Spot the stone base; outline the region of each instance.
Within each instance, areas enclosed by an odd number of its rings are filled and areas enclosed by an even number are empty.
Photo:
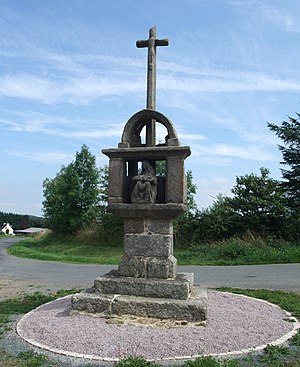
[[[187,300],[163,298],[140,297],[136,296],[103,294],[94,291],[88,292],[87,291],[73,295],[72,300],[72,309],[76,311],[97,314],[108,317],[116,315],[133,315],[137,316],[164,319],[184,320],[190,322],[194,322],[205,321],[207,317],[207,290],[195,286],[190,296]]]
[[[108,294],[113,294],[135,296],[161,298],[181,299],[183,300],[188,299],[193,287],[194,279],[194,273],[178,273],[175,279],[160,279],[138,278],[119,276],[117,271],[114,270],[109,273],[95,279],[94,284],[95,293]]]

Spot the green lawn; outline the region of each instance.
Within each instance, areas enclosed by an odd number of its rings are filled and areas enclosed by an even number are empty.
[[[300,243],[293,244],[282,240],[278,241],[272,240],[267,241],[259,239],[247,240],[233,238],[222,242],[193,245],[189,248],[175,248],[174,253],[178,260],[178,265],[233,265],[256,264],[289,263],[300,263]],[[17,256],[43,260],[69,262],[74,263],[99,264],[118,264],[123,252],[123,248],[121,244],[117,245],[108,243],[101,240],[77,238],[76,236],[71,237],[59,237],[52,234],[49,234],[40,239],[27,238],[15,244],[8,249],[8,253]]]
[[[300,332],[286,344],[281,346],[269,346],[260,354],[250,354],[241,358],[220,360],[210,357],[200,357],[194,360],[181,363],[178,367],[300,367]],[[44,303],[69,294],[77,292],[79,290],[73,290],[69,291],[61,291],[54,294],[46,295],[38,293],[4,301],[0,301],[0,339],[12,327],[10,320],[10,316],[25,313]],[[264,290],[252,290],[223,288],[223,290],[235,292],[263,299],[279,305],[289,311],[296,316],[300,317],[300,295],[295,293]],[[53,361],[41,353],[37,353],[30,350],[21,353],[16,356],[11,355],[0,349],[0,367],[65,367],[59,363]],[[120,361],[113,366],[118,367],[160,367],[160,364],[145,361],[143,358],[136,358],[130,357]]]

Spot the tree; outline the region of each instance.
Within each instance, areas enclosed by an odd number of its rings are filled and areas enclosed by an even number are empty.
[[[197,205],[195,199],[194,195],[195,197],[197,190],[197,186],[193,181],[193,175],[191,170],[187,170],[185,177],[186,175],[187,194],[187,204],[188,212],[195,212],[197,209]]]
[[[193,178],[192,171],[188,170],[185,175],[187,195],[186,200],[187,211],[182,215],[174,220],[174,235],[175,241],[178,246],[186,246],[191,244],[194,234],[196,226],[196,222],[197,206],[194,196],[197,191],[197,185],[193,182]]]
[[[236,177],[236,185],[230,190],[234,196],[231,198],[227,198],[227,203],[232,210],[235,217],[236,226],[240,231],[243,234],[248,231],[263,235],[270,233],[276,233],[281,226],[280,223],[285,218],[286,212],[283,195],[278,185],[277,181],[269,177],[269,169],[262,167],[260,170],[261,176],[252,173],[241,176]]]
[[[281,169],[284,181],[280,184],[286,196],[288,206],[291,210],[299,215],[300,213],[300,114],[297,112],[297,118],[288,117],[288,121],[283,121],[280,126],[268,122],[268,127],[283,141],[284,145],[279,145],[279,148],[282,153],[283,159],[282,164],[291,167],[288,169]]]
[[[99,195],[100,193],[99,188],[100,172],[96,165],[96,157],[91,154],[87,146],[83,145],[80,152],[77,152],[75,158],[74,167],[75,171],[78,176],[80,188],[78,193],[79,205],[79,210],[80,218],[84,226],[90,222],[96,219],[99,206]]]
[[[99,171],[96,165],[96,158],[89,151],[87,146],[83,145],[80,152],[76,153],[75,161],[71,163],[67,166],[63,166],[58,174],[52,179],[46,178],[43,183],[44,195],[43,210],[49,227],[57,232],[73,232],[79,230],[88,226],[96,220],[98,214],[99,204]]]
[[[102,205],[102,206],[106,206],[106,205],[108,201],[108,182],[109,172],[107,164],[102,167],[101,166],[99,171],[100,173],[99,185],[100,184],[99,188],[100,190],[100,201]]]
[[[226,239],[234,235],[237,228],[234,219],[234,213],[229,203],[229,198],[221,194],[218,194],[215,199],[211,206],[207,208],[200,211],[197,211],[196,216],[198,223],[195,230],[193,241],[197,243],[217,241]]]

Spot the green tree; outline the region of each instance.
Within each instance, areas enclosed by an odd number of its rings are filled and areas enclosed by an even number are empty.
[[[99,185],[100,184],[99,188],[100,192],[100,200],[102,207],[105,207],[107,205],[108,199],[108,174],[109,176],[108,166],[106,165],[105,164],[102,168],[101,166],[99,171],[100,173]]]
[[[79,230],[88,226],[96,220],[99,208],[99,171],[96,165],[96,158],[89,151],[87,146],[83,145],[80,152],[76,153],[75,161],[71,163],[67,166],[63,166],[58,174],[52,179],[46,178],[43,183],[44,194],[43,209],[49,227],[57,232],[73,232]]]
[[[80,219],[85,227],[90,221],[95,220],[97,216],[99,208],[99,195],[100,193],[99,188],[100,172],[96,165],[96,157],[91,154],[87,146],[83,145],[80,152],[77,152],[74,163],[74,168],[79,180],[79,185],[80,187],[78,192],[79,206],[79,211]]]
[[[236,177],[236,184],[231,190],[233,197],[226,200],[229,206],[232,210],[235,217],[236,228],[243,234],[249,231],[262,235],[272,233],[276,233],[282,226],[282,222],[285,218],[286,212],[283,195],[278,186],[278,182],[275,180],[269,177],[269,169],[261,167],[260,170],[260,176],[252,173]]]
[[[234,221],[234,213],[229,203],[229,197],[219,194],[215,199],[212,205],[207,208],[197,212],[196,217],[199,224],[196,226],[194,235],[193,242],[197,243],[209,241],[208,242],[223,240],[229,238],[235,234],[236,227]]]
[[[187,170],[185,177],[186,175],[187,194],[187,204],[188,212],[195,212],[197,209],[197,205],[195,200],[195,196],[197,192],[197,186],[193,181],[193,175],[191,170]]]
[[[197,205],[195,199],[195,195],[197,191],[197,185],[193,182],[193,178],[192,171],[188,170],[185,175],[187,194],[186,202],[187,210],[184,214],[174,220],[174,236],[176,245],[183,247],[189,246],[192,242],[197,226]]]
[[[282,174],[284,181],[280,184],[286,196],[288,205],[290,209],[300,215],[300,114],[297,112],[297,118],[288,117],[288,121],[283,121],[280,126],[275,124],[268,123],[268,127],[283,141],[284,145],[279,145],[279,148],[282,153],[283,159],[282,164],[290,167],[287,169],[282,169]]]

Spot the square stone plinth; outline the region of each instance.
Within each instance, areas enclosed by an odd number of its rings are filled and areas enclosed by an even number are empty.
[[[132,315],[146,317],[151,317],[161,319],[185,320],[190,322],[205,321],[207,317],[207,290],[195,286],[188,300],[141,297],[124,295],[109,295],[84,292],[76,294],[72,297],[72,309],[76,311],[102,315],[105,316],[113,316]]]
[[[156,257],[134,256],[130,256],[124,255],[121,260],[119,265],[118,270],[119,275],[126,277],[145,278],[155,278],[162,279],[175,278],[177,273],[177,259],[173,255],[166,257]]]
[[[175,279],[155,279],[143,278],[123,277],[118,275],[117,271],[112,271],[109,273],[95,279],[94,284],[95,291],[102,294],[113,294],[133,296],[150,297],[161,298],[180,299],[184,300],[188,299],[193,287],[194,279],[194,273],[178,273]]]
[[[167,257],[173,254],[173,236],[168,234],[168,235],[148,233],[143,233],[139,234],[124,234],[124,251],[125,255],[130,256],[146,256],[163,257]]]

